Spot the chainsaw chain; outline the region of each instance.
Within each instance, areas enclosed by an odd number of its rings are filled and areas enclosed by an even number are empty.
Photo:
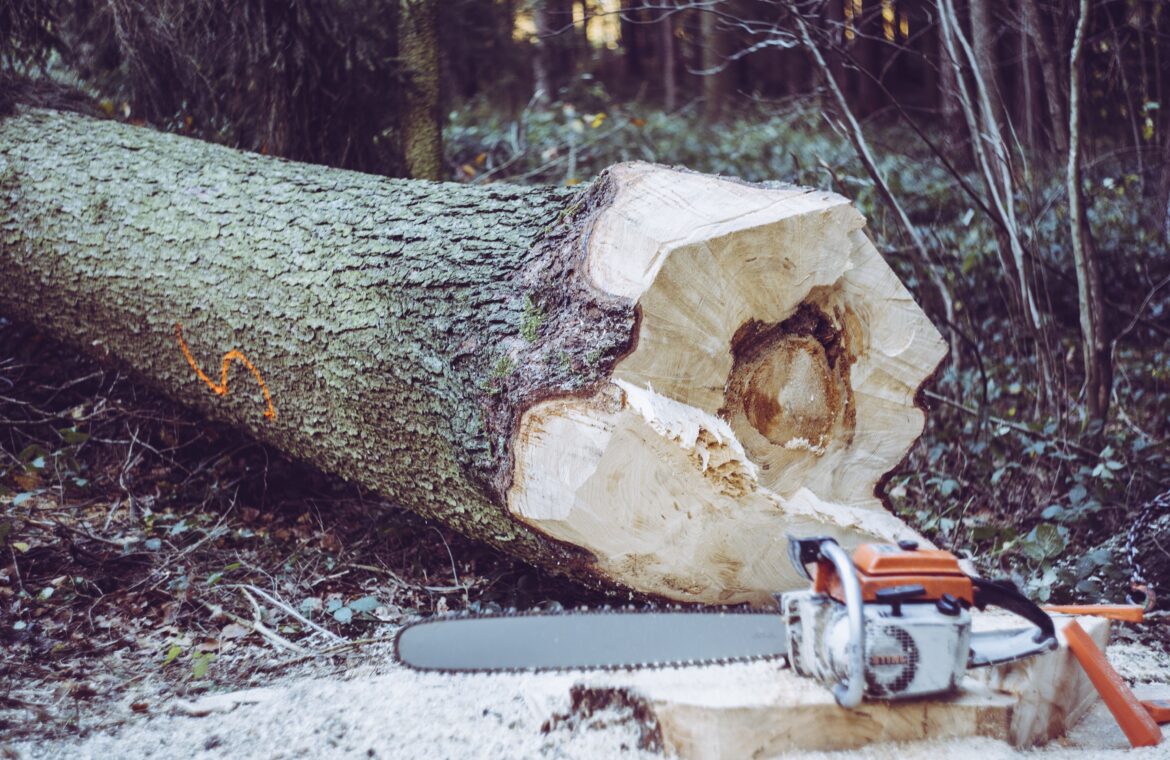
[[[399,664],[416,672],[459,675],[596,672],[631,672],[701,666],[786,660],[784,653],[738,657],[646,662],[633,664],[577,666],[547,666],[506,668],[462,669],[435,668],[419,671],[404,662],[399,653],[399,639],[407,629],[447,621],[466,619],[477,619],[617,615],[637,615],[645,613],[763,615],[779,615],[779,609],[753,608],[745,605],[734,607],[706,606],[666,606],[638,607],[633,605],[613,607],[607,605],[600,607],[582,607],[550,611],[537,609],[524,611],[506,610],[498,612],[478,613],[464,610],[426,617],[406,623],[395,632],[393,642],[393,659]]]

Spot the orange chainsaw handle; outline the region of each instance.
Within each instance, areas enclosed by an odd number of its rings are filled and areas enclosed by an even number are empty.
[[[1140,605],[1121,605],[1098,604],[1094,605],[1047,605],[1042,608],[1047,612],[1059,614],[1078,615],[1088,615],[1101,617],[1122,622],[1141,623],[1145,621],[1145,609]]]
[[[1069,648],[1081,665],[1133,747],[1158,745],[1161,740],[1161,729],[1150,713],[1108,661],[1103,653],[1093,640],[1074,619],[1065,624],[1063,632]]]

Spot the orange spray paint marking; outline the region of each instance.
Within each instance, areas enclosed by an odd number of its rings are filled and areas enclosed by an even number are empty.
[[[264,417],[270,419],[276,419],[276,412],[266,385],[259,371],[245,356],[242,352],[235,350],[228,351],[222,359],[220,383],[216,383],[202,371],[190,350],[183,337],[181,323],[175,322],[175,331],[182,352],[188,363],[202,381],[218,396],[226,396],[229,390],[228,385],[228,377],[230,365],[233,361],[240,361],[252,374],[256,378],[267,404],[267,409],[264,413]]]

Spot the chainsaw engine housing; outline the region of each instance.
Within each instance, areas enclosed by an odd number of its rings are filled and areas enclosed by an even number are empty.
[[[865,624],[864,663],[865,697],[871,699],[894,699],[942,693],[956,688],[966,669],[971,635],[970,613],[961,606],[940,605],[932,602],[891,604],[867,603],[863,609]],[[846,605],[827,594],[809,590],[782,594],[781,605],[787,628],[789,663],[797,673],[831,685],[848,677],[848,649],[850,642]]]

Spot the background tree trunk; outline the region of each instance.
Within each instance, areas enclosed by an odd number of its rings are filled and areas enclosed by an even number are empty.
[[[701,14],[702,68],[704,72],[702,89],[704,101],[703,118],[709,123],[718,122],[722,117],[730,80],[730,70],[727,59],[729,38],[720,20],[715,13],[705,11]]]
[[[993,25],[993,19],[989,0],[968,0],[969,21],[971,30],[970,37],[974,55],[973,63],[976,67],[986,86],[991,113],[997,130],[1005,125],[1003,110],[1004,101],[1000,91]]]
[[[417,179],[439,180],[443,178],[442,117],[440,101],[441,61],[436,25],[437,0],[401,0],[401,10],[399,22],[399,50],[403,66],[405,80],[402,117],[402,141],[404,161],[410,176]]]
[[[1037,147],[1037,94],[1033,74],[1031,34],[1025,17],[1021,26],[1014,35],[1018,53],[1017,69],[1019,80],[1015,98],[1016,112],[1019,124],[1017,134],[1024,148],[1030,153]]]
[[[622,0],[620,15],[620,29],[621,45],[624,52],[625,74],[630,77],[639,79],[643,76],[642,53],[640,42],[640,26],[641,4],[632,0]]]
[[[1158,231],[1166,243],[1170,245],[1170,135],[1163,135],[1163,145],[1161,149],[1162,159],[1162,166],[1159,180],[1156,213],[1156,220],[1158,224]],[[1170,128],[1170,119],[1165,125]]]
[[[857,116],[864,119],[878,111],[883,104],[884,98],[880,85],[885,55],[885,47],[882,8],[879,0],[871,0],[864,5],[861,13],[854,16],[853,20],[856,36],[851,45],[851,55],[855,64],[851,71],[853,95],[849,102]]]
[[[1104,323],[1104,296],[1098,257],[1085,211],[1085,198],[1082,185],[1080,155],[1080,111],[1082,56],[1089,13],[1089,0],[1080,0],[1079,18],[1070,59],[1069,112],[1069,146],[1067,172],[1070,229],[1077,281],[1082,355],[1085,378],[1086,411],[1090,419],[1104,422],[1108,414],[1112,385],[1111,349]]]
[[[795,188],[771,189],[643,164],[614,166],[586,191],[403,181],[280,161],[144,129],[35,110],[0,123],[0,307],[79,346],[127,366],[167,393],[321,468],[374,488],[406,507],[545,567],[599,583],[682,600],[711,602],[768,601],[772,592],[801,585],[785,558],[785,533],[837,535],[844,543],[915,536],[883,507],[876,486],[903,457],[925,422],[914,396],[946,352],[940,338],[862,232],[862,217],[840,196]],[[242,351],[257,377],[232,364],[218,372],[227,351]]]
[[[1028,31],[1032,35],[1040,65],[1049,115],[1053,147],[1060,153],[1065,153],[1068,148],[1067,120],[1064,107],[1064,88],[1061,83],[1057,58],[1059,50],[1056,46],[1056,35],[1051,27],[1041,15],[1035,0],[1021,0],[1021,7]]]
[[[938,92],[938,108],[941,119],[949,159],[956,165],[962,168],[970,167],[973,163],[970,150],[966,148],[967,133],[965,129],[961,111],[956,66],[943,37],[947,34],[944,21],[936,18],[935,24],[937,29],[936,43],[938,52]]]
[[[669,112],[677,109],[677,87],[674,18],[674,12],[668,8],[661,11],[662,15],[658,23],[660,41],[659,50],[661,57],[661,68],[663,83],[663,108]]]
[[[839,83],[846,82],[846,72],[844,64],[846,42],[845,35],[845,3],[853,0],[828,0],[824,10],[824,33],[828,42],[825,47],[827,60],[833,80]],[[817,76],[821,81],[823,96],[822,107],[836,114],[837,105],[830,88],[817,71]]]
[[[555,102],[560,96],[560,91],[568,82],[576,68],[576,59],[574,53],[572,0],[535,0],[536,54],[533,59],[535,86],[544,102]]]

